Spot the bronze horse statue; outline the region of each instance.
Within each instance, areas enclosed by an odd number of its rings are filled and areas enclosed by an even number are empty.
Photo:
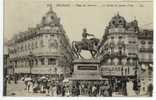
[[[79,59],[79,56],[81,58],[85,58],[80,54],[81,52],[81,50],[85,50],[90,51],[91,54],[94,59],[97,53],[97,47],[100,40],[96,38],[89,38],[91,39],[87,39],[87,42],[81,41],[73,41],[72,43],[72,47],[73,51]]]

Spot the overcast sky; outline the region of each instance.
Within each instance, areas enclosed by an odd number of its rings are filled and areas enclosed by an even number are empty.
[[[101,5],[112,4],[116,4],[113,2],[90,2],[89,4],[95,4],[99,6],[93,7],[78,7],[74,5],[79,4],[87,4],[86,2],[52,2],[52,0],[5,0],[5,14],[4,18],[5,23],[4,28],[4,39],[8,39],[12,38],[13,35],[23,31],[27,30],[28,27],[33,27],[37,24],[40,23],[41,19],[49,9],[46,4],[51,4],[53,5],[53,9],[57,14],[57,16],[61,18],[61,23],[63,26],[70,40],[70,41],[75,40],[80,40],[82,31],[83,28],[87,28],[88,32],[91,33],[95,34],[96,37],[101,38],[104,32],[105,27],[114,15],[119,11],[120,15],[125,17],[125,18],[128,22],[134,20],[135,16],[139,23],[139,26],[141,26],[145,28],[152,28],[153,26],[152,24],[144,26],[142,25],[148,24],[153,22],[153,8],[152,6],[153,4],[149,2],[145,3],[128,3],[130,4],[134,4],[134,6],[132,7],[105,7]],[[73,6],[67,7],[61,7],[55,6],[58,4],[69,4]],[[115,3],[118,4],[120,3]]]

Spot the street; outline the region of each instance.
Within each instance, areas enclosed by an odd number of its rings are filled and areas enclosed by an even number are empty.
[[[12,80],[11,84],[8,84],[7,82],[7,96],[46,96],[46,94],[44,93],[34,93],[26,91],[28,90],[23,90],[25,89],[24,82],[22,81],[18,81],[18,82],[16,85]]]

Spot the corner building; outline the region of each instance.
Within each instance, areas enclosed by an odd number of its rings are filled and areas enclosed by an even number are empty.
[[[28,28],[28,30],[23,32],[21,32],[13,37],[9,42],[9,47],[10,61],[14,70],[14,73],[30,73],[30,70],[32,74],[37,74],[41,75],[48,74],[55,75],[53,74],[64,75],[69,75],[70,73],[72,58],[71,48],[69,43],[69,39],[67,37],[62,25],[60,23],[60,19],[52,9],[51,9],[41,18],[41,23],[36,25],[36,27],[32,28]],[[30,69],[30,58],[31,60],[32,68]]]
[[[98,52],[97,58],[101,60],[101,69],[100,69],[102,77],[107,77],[111,79],[113,91],[124,91],[125,88],[126,90],[126,83],[127,79],[138,80],[140,80],[142,71],[141,70],[141,66],[148,65],[152,64],[153,60],[152,58],[153,52],[152,43],[153,39],[151,37],[153,33],[152,31],[148,30],[146,30],[146,36],[142,35],[145,34],[145,29],[143,33],[139,28],[138,23],[138,22],[135,18],[133,21],[127,22],[124,17],[123,17],[118,14],[117,14],[110,20],[106,28],[105,27],[105,32],[102,38],[101,42],[99,46],[99,54]],[[141,41],[147,42],[146,47],[141,44]],[[145,78],[144,76],[141,78]]]
[[[137,66],[136,67],[137,63],[138,43],[138,38],[137,38],[139,31],[138,24],[137,20],[131,21],[132,22],[127,22],[124,17],[123,17],[118,14],[116,16],[112,17],[112,18],[109,23],[105,30],[105,35],[104,33],[103,38],[100,45],[101,45],[99,52],[99,56],[97,57],[102,61],[101,66],[105,66],[108,71],[111,71],[108,73],[103,73],[103,76],[111,75],[114,76],[128,76],[133,77],[135,74],[135,70],[134,70]],[[104,67],[100,67],[102,68]],[[107,68],[108,66],[108,70]],[[105,67],[104,68],[105,70]]]

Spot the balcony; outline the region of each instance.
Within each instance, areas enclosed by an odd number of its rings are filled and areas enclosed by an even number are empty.
[[[125,33],[125,29],[123,28],[111,28],[113,29],[109,29],[109,33],[111,34],[112,33]]]
[[[153,53],[153,48],[140,48],[140,50],[138,51],[142,52],[146,52]]]

